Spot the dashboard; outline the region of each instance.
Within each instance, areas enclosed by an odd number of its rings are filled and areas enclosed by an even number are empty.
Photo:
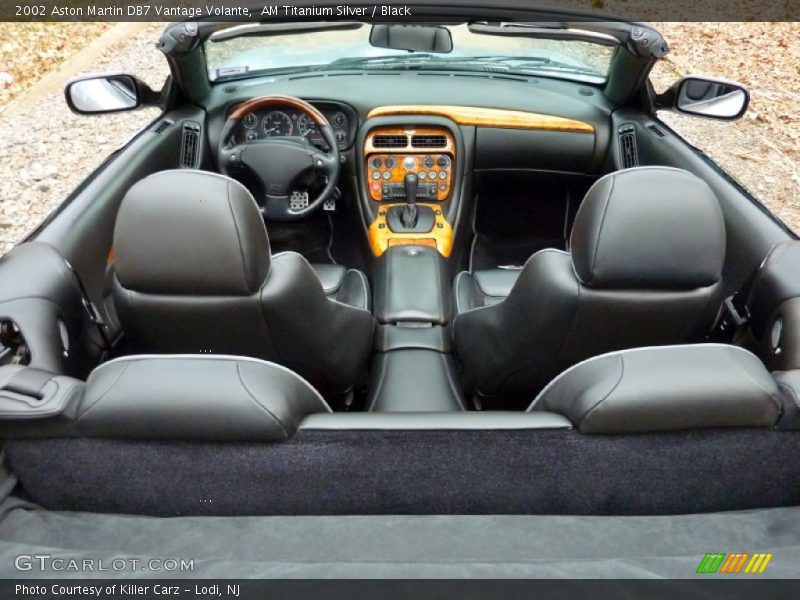
[[[277,105],[261,110],[256,110],[247,114],[242,118],[236,137],[237,144],[277,137],[304,137],[317,147],[327,151],[328,147],[312,117],[305,112],[294,107]],[[352,108],[336,103],[311,103],[326,117],[332,128],[340,150],[345,150],[352,145],[357,127],[357,118]]]

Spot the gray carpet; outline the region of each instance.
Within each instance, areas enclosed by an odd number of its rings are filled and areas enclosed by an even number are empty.
[[[775,553],[764,577],[800,577],[800,507],[702,515],[646,517],[494,516],[270,517],[202,517],[156,518],[45,511],[11,497],[0,505],[0,577],[66,576],[70,573],[21,573],[12,569],[15,555],[45,553],[63,558],[170,557],[194,559],[194,570],[186,576],[212,578],[252,577],[291,578],[347,577],[382,578],[427,577],[431,578],[538,577],[632,578],[655,577],[691,578],[706,551],[766,551]],[[149,574],[133,572],[124,575],[143,578]]]

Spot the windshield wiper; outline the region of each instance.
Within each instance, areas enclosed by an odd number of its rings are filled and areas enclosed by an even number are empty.
[[[477,67],[482,70],[502,69],[509,71],[517,70],[534,71],[548,70],[586,74],[600,76],[596,70],[554,60],[548,57],[532,56],[496,55],[455,57],[444,57],[440,55],[428,53],[416,53],[408,55],[400,55],[351,58],[344,58],[338,59],[326,65],[321,65],[311,70],[334,70],[338,68],[376,67],[389,69],[398,68],[406,68],[410,69],[465,66]]]
[[[325,65],[321,65],[312,70],[324,70],[365,66],[416,66],[429,63],[437,60],[437,56],[430,53],[413,53],[415,54],[348,58],[343,58],[335,60]]]
[[[489,56],[468,57],[460,60],[459,62],[475,62],[485,66],[512,68],[533,69],[545,69],[597,75],[601,75],[594,69],[590,68],[554,60],[548,57],[534,56],[515,56],[511,55],[503,56],[500,55],[496,56],[487,55]]]

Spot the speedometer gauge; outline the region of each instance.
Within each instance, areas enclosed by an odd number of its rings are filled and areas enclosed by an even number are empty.
[[[289,116],[285,113],[281,111],[272,111],[265,116],[263,122],[263,131],[267,137],[280,137],[291,136],[293,131],[293,125]]]
[[[317,133],[318,129],[316,123],[311,119],[309,115],[304,113],[298,118],[297,123],[298,131],[300,135],[306,137],[313,133]]]

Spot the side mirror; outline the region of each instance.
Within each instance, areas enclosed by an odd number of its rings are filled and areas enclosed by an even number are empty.
[[[412,25],[393,25],[377,24],[372,26],[369,40],[371,45],[375,47],[399,50],[441,53],[450,53],[453,49],[452,33],[446,27],[438,26]]]
[[[154,100],[158,95],[143,82],[130,75],[124,74],[87,75],[68,82],[65,88],[65,96],[68,106],[74,113],[84,115],[101,114],[128,111],[136,109],[146,104],[155,104]]]
[[[749,104],[750,96],[748,90],[740,84],[724,80],[694,76],[687,76],[677,82],[657,98],[657,107],[668,109],[691,115],[720,120],[735,120],[743,116]]]

